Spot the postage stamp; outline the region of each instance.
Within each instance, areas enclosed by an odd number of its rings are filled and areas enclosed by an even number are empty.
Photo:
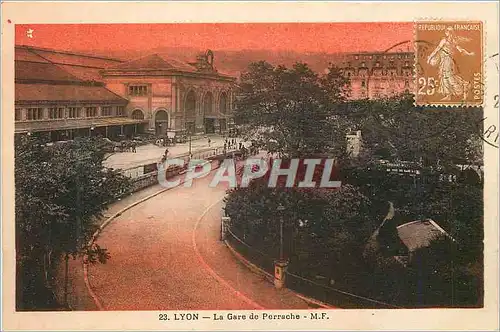
[[[431,3],[226,2],[118,3],[22,3],[3,4],[6,14],[2,26],[2,303],[4,330],[147,330],[158,331],[321,330],[486,330],[498,328],[498,41],[496,4],[448,3],[445,8]],[[415,20],[431,12],[441,21]],[[448,17],[450,12],[471,21],[455,21]]]
[[[483,59],[483,24],[479,21],[417,21],[415,25],[416,65],[415,71],[416,77],[416,93],[415,100],[417,105],[479,105],[483,104],[484,88]]]

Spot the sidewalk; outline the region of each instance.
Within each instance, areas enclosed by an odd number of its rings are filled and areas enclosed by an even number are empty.
[[[290,290],[285,288],[278,289],[262,275],[252,272],[249,268],[236,258],[229,248],[224,243],[219,240],[220,232],[220,222],[222,215],[222,201],[211,208],[200,221],[197,229],[195,238],[199,252],[205,262],[219,277],[227,282],[235,291],[240,293],[258,304],[264,309],[316,309],[318,306],[311,305],[296,295]]]
[[[178,143],[174,146],[165,147],[161,147],[151,144],[136,147],[137,152],[117,152],[109,156],[107,160],[105,160],[104,165],[111,168],[118,169],[127,169],[143,165],[145,164],[158,162],[164,154],[165,151],[168,147],[169,153],[169,157],[173,157],[188,153],[189,151],[189,142],[184,143]],[[207,138],[198,138],[191,141],[191,150],[193,154],[195,151],[211,148],[222,148],[224,145],[224,139],[220,136],[207,136]],[[210,138],[211,142],[209,147],[208,138]],[[242,139],[236,139],[238,144]]]

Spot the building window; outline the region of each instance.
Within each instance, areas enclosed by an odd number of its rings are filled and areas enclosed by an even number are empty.
[[[385,55],[384,54],[383,59],[387,59],[387,55]]]
[[[361,82],[361,87],[366,87],[366,82],[367,81],[363,80]]]
[[[390,61],[390,66],[393,67],[394,67],[394,61]]]
[[[362,62],[361,65],[361,67],[366,67],[366,63],[364,62]]]
[[[376,67],[380,67],[380,62],[377,61],[376,63]]]
[[[131,85],[128,87],[129,95],[134,96],[146,96],[148,93],[148,86],[146,85]]]
[[[117,106],[116,109],[116,116],[123,116],[125,112],[124,110],[124,106]]]
[[[28,108],[27,116],[27,120],[39,120],[43,119],[43,108]]]
[[[405,66],[408,67],[409,66],[409,62],[407,61],[405,61]]]
[[[97,115],[97,107],[86,107],[85,109],[85,113],[86,117],[96,117]]]
[[[68,118],[79,118],[81,116],[80,111],[80,107],[70,107],[68,110]]]
[[[15,109],[15,121],[21,121],[21,117],[22,109]]]
[[[355,59],[358,60],[359,58],[359,56],[357,55],[355,55]]]
[[[141,120],[145,119],[144,118],[144,115],[142,111],[138,109],[137,109],[132,112],[132,119]]]
[[[409,87],[409,81],[407,80],[405,80],[405,86],[404,84],[405,88],[407,88]]]
[[[102,116],[111,116],[112,114],[112,107],[110,106],[105,106],[101,108],[101,110]]]
[[[369,57],[370,60],[374,58],[373,57],[371,54]]]
[[[49,119],[63,119],[64,117],[64,108],[49,108]]]

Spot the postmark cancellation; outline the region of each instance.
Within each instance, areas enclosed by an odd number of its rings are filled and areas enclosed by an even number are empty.
[[[415,31],[416,59],[415,66],[416,84],[415,101],[418,106],[477,106],[482,105],[484,96],[483,45],[483,24],[479,21],[416,21],[414,27]]]

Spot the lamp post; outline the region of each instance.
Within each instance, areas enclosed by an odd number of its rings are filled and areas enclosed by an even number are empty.
[[[191,157],[192,147],[192,136],[190,132],[188,133],[189,139],[189,154]]]
[[[191,159],[192,147],[192,136],[190,130],[187,129],[185,125],[184,127],[184,131],[188,137],[188,156],[189,160]]]
[[[284,221],[282,213],[285,209],[285,208],[282,204],[278,204],[280,205],[277,208],[278,214],[279,212],[280,222],[280,246],[279,257],[280,261],[283,261],[284,260],[283,249],[283,233]]]
[[[288,261],[285,261],[284,257],[283,248],[283,233],[284,223],[283,212],[286,208],[281,204],[278,205],[277,210],[279,214],[280,220],[280,248],[279,259],[275,261],[275,266],[274,284],[277,289],[281,289],[285,286],[286,272],[288,265]]]

